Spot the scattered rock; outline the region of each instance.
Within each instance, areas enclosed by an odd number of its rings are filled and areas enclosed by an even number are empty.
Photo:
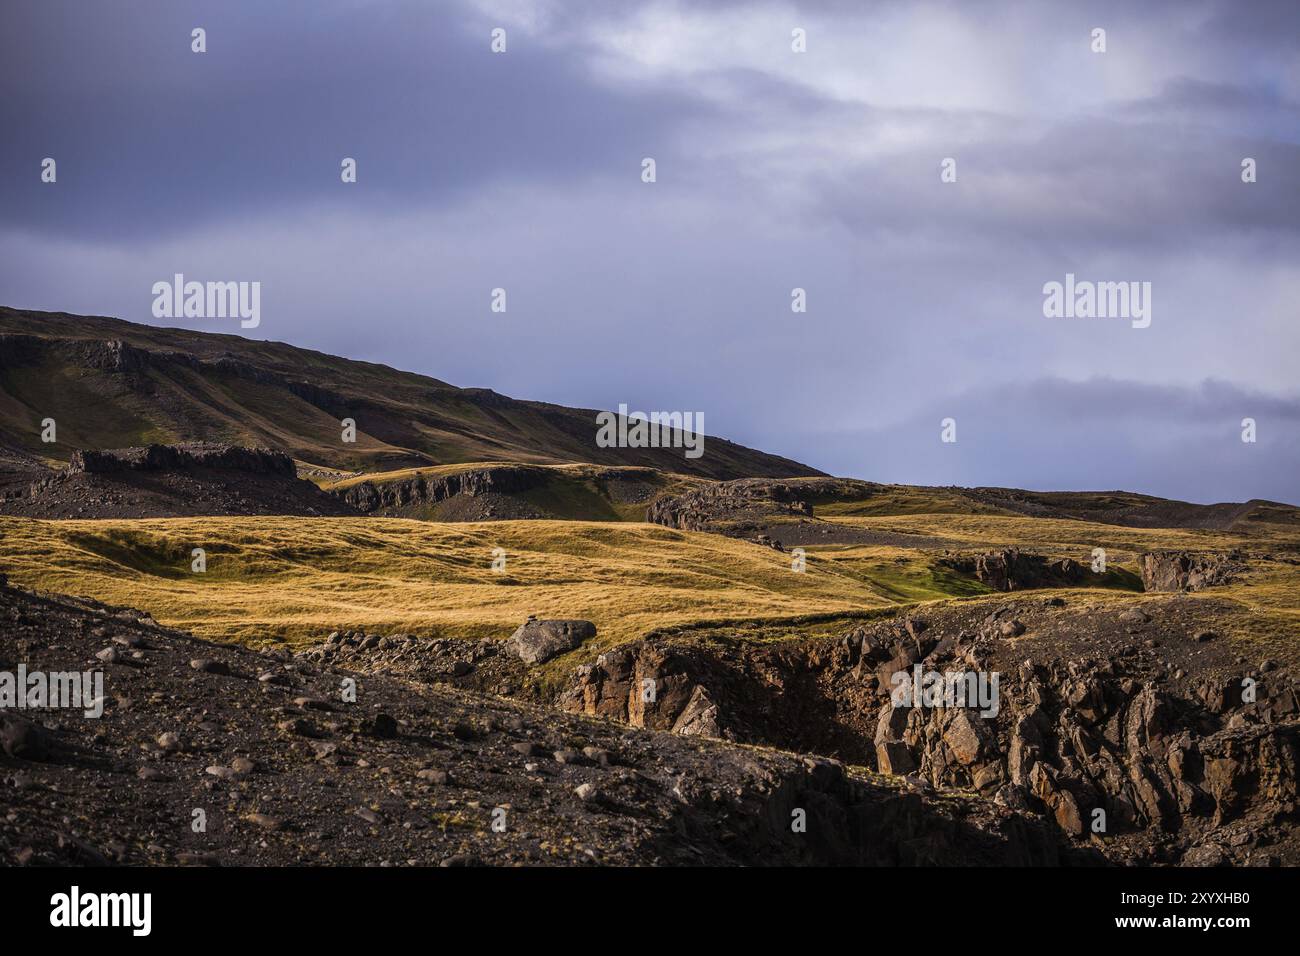
[[[284,828],[284,822],[279,818],[259,812],[246,814],[243,819],[263,829],[275,831],[280,830]]]
[[[369,736],[385,739],[394,739],[398,736],[399,730],[398,722],[389,714],[380,711],[362,722],[362,732]]]
[[[7,755],[13,758],[37,762],[43,762],[49,758],[51,749],[49,735],[43,728],[25,718],[12,714],[0,713],[0,748]]]
[[[196,671],[215,675],[226,676],[230,675],[230,669],[228,665],[221,661],[210,659],[196,659],[190,661],[190,667]]]

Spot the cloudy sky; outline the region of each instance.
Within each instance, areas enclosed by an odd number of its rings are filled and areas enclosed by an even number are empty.
[[[1300,503],[1300,6],[1295,0],[856,2],[398,2],[322,0],[313,3],[6,0],[0,21],[0,303],[237,333],[233,320],[154,320],[151,285],[170,276],[262,282],[262,325],[248,334],[431,374],[452,383],[583,407],[702,411],[707,431],[842,474],[887,481],[1064,489],[1128,489],[1204,502],[1262,497]],[[1151,321],[1044,317],[1043,286],[1070,273],[1082,280],[1151,282]],[[57,184],[40,183],[42,158],[57,159]],[[358,182],[340,182],[341,158],[357,159]],[[507,289],[507,313],[489,310],[494,287]],[[191,52],[192,28],[206,29],[207,53]],[[956,443],[939,441],[943,418],[956,419]],[[807,313],[791,312],[794,287],[806,289]],[[1242,158],[1256,160],[1257,182],[1242,183]],[[941,162],[956,159],[957,182],[941,182]],[[657,182],[642,182],[642,158],[656,160]],[[1257,442],[1240,441],[1246,417],[1257,420]],[[505,29],[506,53],[489,49],[496,28]],[[806,53],[791,50],[794,29],[806,31]],[[1106,52],[1092,51],[1094,28],[1105,29]]]

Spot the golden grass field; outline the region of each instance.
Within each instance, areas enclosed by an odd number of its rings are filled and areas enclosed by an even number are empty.
[[[374,632],[437,632],[460,637],[506,637],[529,615],[585,618],[597,623],[601,644],[625,641],[657,627],[717,618],[782,617],[867,610],[891,603],[869,584],[826,571],[813,560],[806,574],[792,573],[788,555],[714,535],[674,531],[654,525],[540,521],[440,524],[401,519],[268,517],[66,521],[0,519],[0,563],[16,583],[146,609],[161,622],[212,638],[260,643],[276,638],[311,642],[342,626]],[[191,548],[206,550],[207,573],[191,572]],[[506,550],[506,573],[491,571],[492,549]]]
[[[765,637],[805,627],[799,619],[859,617],[914,603],[990,595],[987,587],[938,566],[939,552],[880,546],[809,547],[806,573],[792,573],[790,555],[722,536],[630,522],[518,521],[446,524],[388,518],[243,517],[48,521],[0,517],[0,567],[18,584],[141,608],[163,623],[209,638],[254,644],[317,641],[336,629],[504,639],[528,616],[588,618],[599,628],[595,647],[606,647],[662,629],[735,621],[768,628]],[[1274,540],[1219,532],[1133,529],[1078,521],[991,515],[915,514],[831,519],[855,526],[944,537],[966,548],[1018,547],[1086,562],[1093,547],[1105,547],[1116,574],[1108,587],[1087,590],[1095,600],[1129,600],[1138,552],[1154,548],[1222,549],[1242,546],[1295,548],[1294,534]],[[1252,626],[1276,634],[1300,634],[1300,571],[1286,560],[1253,560],[1253,570],[1239,583],[1207,593],[1239,601]],[[207,573],[190,571],[192,548],[206,550]],[[506,551],[506,573],[491,570],[494,547]]]

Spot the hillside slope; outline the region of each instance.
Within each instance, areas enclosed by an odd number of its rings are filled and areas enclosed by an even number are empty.
[[[598,448],[595,443],[595,411],[513,399],[487,389],[459,388],[429,377],[276,343],[190,330],[157,328],[110,318],[0,308],[0,446],[65,462],[79,448],[118,448],[158,443],[211,442],[270,447],[312,464],[352,470],[376,471],[433,464],[498,461],[646,466],[714,478],[818,475],[810,467],[707,435],[703,457],[688,460],[681,449]],[[41,422],[48,417],[57,421],[57,444],[41,443]],[[356,443],[342,442],[340,420],[356,420]]]

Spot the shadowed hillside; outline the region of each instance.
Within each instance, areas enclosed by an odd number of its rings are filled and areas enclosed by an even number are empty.
[[[819,474],[804,465],[707,435],[704,456],[688,460],[681,449],[597,448],[595,411],[513,399],[487,389],[459,388],[429,377],[276,343],[190,330],[156,328],[108,318],[0,308],[0,443],[35,455],[67,461],[74,450],[204,441],[270,447],[316,465],[366,471],[477,461],[638,465],[717,478]],[[58,422],[57,444],[40,441],[41,422],[48,417]],[[341,441],[341,419],[356,420],[356,443]]]

